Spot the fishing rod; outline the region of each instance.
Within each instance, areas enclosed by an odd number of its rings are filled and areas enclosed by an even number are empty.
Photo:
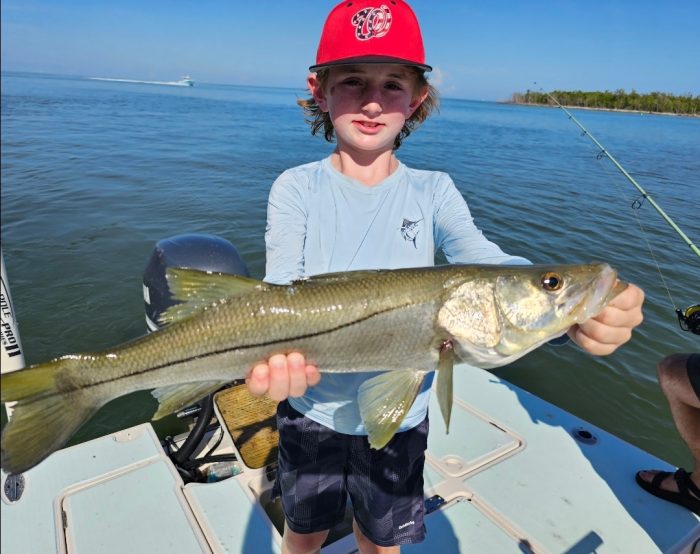
[[[604,156],[608,158],[616,167],[637,189],[641,194],[641,199],[646,199],[663,218],[671,226],[698,257],[700,257],[700,250],[680,228],[624,168],[590,132],[551,94],[543,91],[557,106],[567,114],[568,118],[572,120],[582,131],[600,150],[597,158],[600,159]],[[644,200],[636,199],[632,205],[633,208],[638,209]]]
[[[654,200],[595,137],[550,93],[540,89],[556,106],[566,113],[569,119],[573,121],[582,131],[583,135],[588,137],[600,150],[597,156],[598,160],[607,157],[615,166],[635,187],[641,194],[640,198],[636,199],[632,204],[633,209],[639,209],[644,199],[648,200],[651,205],[678,234],[697,256],[700,257],[700,250]],[[700,303],[690,306],[683,310],[676,307],[660,268],[657,262],[657,269],[673,306],[681,329],[696,334],[700,334]],[[648,245],[652,255],[651,246]]]

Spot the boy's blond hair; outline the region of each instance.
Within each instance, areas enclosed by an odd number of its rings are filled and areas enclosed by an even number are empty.
[[[425,88],[429,91],[426,98],[414,112],[405,122],[394,142],[394,150],[398,149],[405,138],[423,122],[427,119],[432,112],[438,109],[439,103],[439,95],[437,89],[428,82],[423,71],[417,67],[408,66],[415,74],[416,78],[414,94],[417,94]],[[325,139],[329,142],[333,142],[335,138],[334,127],[329,113],[323,111],[312,97],[305,99],[299,99],[297,102],[302,108],[305,113],[307,122],[311,127],[312,135],[316,135],[322,130]],[[329,74],[329,68],[322,68],[316,74],[320,86],[325,89]]]

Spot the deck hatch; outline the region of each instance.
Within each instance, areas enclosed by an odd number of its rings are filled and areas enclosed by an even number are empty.
[[[103,553],[146,552],[193,553],[207,551],[206,542],[201,534],[188,507],[181,489],[182,484],[165,461],[160,460],[73,491],[63,498],[62,509],[65,515],[65,540],[67,553]]]
[[[509,454],[518,449],[524,443],[518,436],[507,430],[505,426],[482,415],[458,400],[454,402],[449,434],[446,434],[445,426],[440,414],[435,395],[432,395],[430,404],[431,426],[428,442],[429,461],[443,474],[453,477],[460,477]]]

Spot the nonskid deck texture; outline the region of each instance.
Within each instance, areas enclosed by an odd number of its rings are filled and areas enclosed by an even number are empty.
[[[150,424],[144,424],[57,452],[44,462],[24,474],[24,490],[19,501],[9,504],[6,495],[6,477],[3,472],[3,487],[0,544],[2,554],[50,554],[56,552],[104,553],[129,552],[134,553],[159,552],[169,544],[174,548],[170,552],[209,552],[206,540],[201,532],[185,499],[180,478],[165,454]]]
[[[425,484],[427,497],[444,499],[445,503],[426,517],[428,536],[423,544],[403,548],[401,552],[527,553],[692,553],[692,544],[700,538],[700,520],[684,509],[648,495],[634,483],[634,472],[645,467],[671,468],[662,461],[482,370],[460,366],[455,368],[455,404],[449,435],[445,435],[437,404],[433,404]],[[217,483],[184,485],[163,452],[150,425],[146,424],[61,451],[25,474],[25,490],[19,502],[11,503],[2,495],[2,553],[100,552],[137,554],[164,551],[171,553],[223,552],[278,553],[280,536],[265,510],[271,486],[269,468],[246,468],[237,476]],[[324,554],[355,552],[354,538],[349,534],[323,548]],[[573,437],[578,429],[595,439],[583,442]]]
[[[470,472],[453,476],[453,482],[446,484],[435,483],[436,490],[441,486],[463,488],[471,498],[471,505],[485,516],[513,541],[510,548],[491,547],[478,541],[491,539],[478,527],[462,532],[456,518],[450,518],[450,507],[445,513],[455,533],[454,552],[550,552],[554,553],[611,552],[630,553],[669,552],[700,539],[700,520],[687,510],[652,497],[638,487],[633,476],[640,468],[669,466],[655,457],[484,371],[467,368],[460,372],[455,371],[455,395],[463,409],[474,412],[523,440],[523,448]],[[471,441],[456,424],[447,436],[439,417],[432,417],[429,445],[429,468],[437,467],[435,473],[428,469],[426,482],[446,476],[444,460]],[[441,460],[434,460],[433,455],[445,452]]]

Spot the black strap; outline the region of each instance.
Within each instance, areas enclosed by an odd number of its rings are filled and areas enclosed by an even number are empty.
[[[663,471],[658,471],[650,483],[651,487],[655,490],[660,490],[661,484],[671,473]]]
[[[695,497],[700,498],[700,489],[693,482],[690,477],[690,473],[681,468],[675,472],[674,477],[678,486],[680,494],[687,496],[690,496],[689,492],[693,494]]]

